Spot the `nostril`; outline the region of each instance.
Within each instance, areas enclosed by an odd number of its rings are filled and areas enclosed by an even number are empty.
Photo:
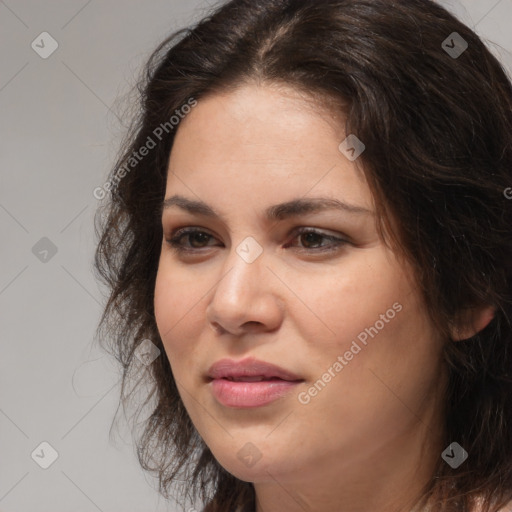
[[[259,328],[262,326],[261,322],[255,321],[249,321],[244,324],[244,327],[253,328]]]
[[[213,329],[215,333],[220,334],[224,333],[225,332],[223,328],[216,322],[214,322],[210,324],[211,328]]]

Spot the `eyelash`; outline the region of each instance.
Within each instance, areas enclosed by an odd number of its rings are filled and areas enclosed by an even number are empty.
[[[328,235],[319,231],[309,228],[301,227],[294,232],[294,239],[305,234],[312,234],[317,235],[326,240],[330,240],[332,243],[330,248],[307,248],[299,249],[299,252],[304,252],[309,253],[313,252],[320,253],[330,253],[339,250],[340,247],[350,243],[346,240],[332,235]],[[183,237],[195,234],[204,234],[214,239],[213,235],[212,235],[200,228],[189,228],[191,227],[179,229],[170,235],[172,236],[165,241],[170,245],[172,249],[179,253],[196,253],[201,250],[212,246],[207,245],[199,248],[185,248],[180,241]]]

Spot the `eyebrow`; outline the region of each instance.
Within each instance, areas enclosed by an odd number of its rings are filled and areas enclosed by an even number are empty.
[[[305,198],[295,199],[268,207],[265,211],[266,218],[270,221],[283,220],[290,217],[299,216],[327,210],[339,210],[353,214],[368,214],[373,215],[373,212],[363,207],[346,203],[337,199],[318,197],[320,198]],[[176,206],[189,213],[203,216],[211,218],[219,218],[220,216],[212,207],[202,201],[192,200],[180,195],[173,195],[162,202],[162,213],[172,207]]]

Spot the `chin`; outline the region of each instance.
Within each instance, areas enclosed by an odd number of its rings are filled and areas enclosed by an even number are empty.
[[[214,454],[215,458],[224,469],[240,480],[247,482],[256,482],[273,480],[276,475],[285,473],[293,469],[288,462],[276,460],[275,456],[271,458],[260,452],[250,443],[248,443],[234,454],[230,453],[218,457]],[[269,451],[268,447],[265,451]]]

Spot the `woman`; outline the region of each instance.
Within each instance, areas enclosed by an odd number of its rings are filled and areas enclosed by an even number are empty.
[[[195,27],[173,35],[152,54],[142,91],[140,116],[105,189],[111,192],[101,224],[95,265],[111,291],[100,326],[124,369],[123,400],[138,403],[130,394],[151,385],[147,399],[150,412],[137,447],[142,466],[158,475],[162,494],[169,496],[172,484],[184,484],[183,495],[206,502],[206,511],[500,511],[512,498],[512,203],[505,192],[512,183],[512,87],[502,67],[473,32],[434,2],[423,0],[231,0]]]

